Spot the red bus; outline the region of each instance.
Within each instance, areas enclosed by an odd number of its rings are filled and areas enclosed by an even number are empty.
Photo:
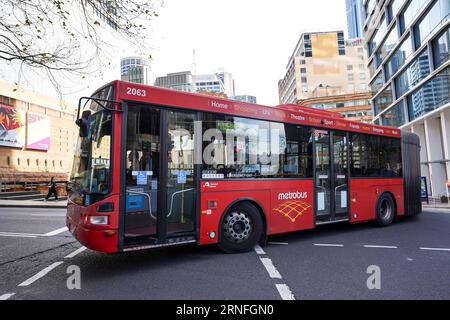
[[[336,113],[293,105],[270,107],[114,80],[91,95],[80,99],[77,122],[80,132],[70,181],[66,225],[77,240],[90,249],[110,253],[191,243],[202,245],[217,244],[224,252],[239,252],[248,251],[271,235],[315,228],[319,225],[342,222],[355,223],[374,221],[381,226],[387,226],[397,217],[420,214],[421,210],[419,140],[415,134],[403,132],[395,128],[350,121]]]

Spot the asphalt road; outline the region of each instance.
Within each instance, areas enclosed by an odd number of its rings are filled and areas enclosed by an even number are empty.
[[[343,224],[320,227],[314,230],[270,237],[268,246],[246,254],[230,255],[223,254],[214,246],[204,247],[190,246],[151,251],[143,251],[117,255],[109,255],[86,250],[77,250],[81,247],[64,228],[64,209],[34,209],[0,208],[0,299],[204,299],[375,299],[450,299],[450,212],[443,210],[426,211],[421,216],[402,220],[386,228],[377,228],[370,224],[351,225]],[[79,267],[81,278],[81,289],[68,289],[67,282],[71,274],[67,272],[70,265]],[[376,266],[380,272],[379,283],[380,289],[369,290],[366,281],[372,275],[366,272],[369,266]]]

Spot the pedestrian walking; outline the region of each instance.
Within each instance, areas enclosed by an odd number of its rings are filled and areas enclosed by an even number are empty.
[[[51,177],[51,180],[49,184],[49,190],[47,195],[45,199],[46,202],[53,194],[55,198],[55,201],[58,201],[57,190],[56,185],[56,181],[55,183],[54,177]]]

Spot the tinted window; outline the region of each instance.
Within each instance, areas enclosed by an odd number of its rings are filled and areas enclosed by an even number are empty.
[[[447,30],[439,36],[433,41],[433,49],[434,63],[436,68],[437,68],[442,65],[449,60],[450,56],[450,30],[448,27]]]
[[[401,162],[401,148],[400,139],[353,133],[351,136],[351,175],[354,177],[400,177],[402,165]]]
[[[406,120],[406,118],[404,112],[404,105],[403,101],[401,101],[385,112],[382,116],[383,121],[383,125],[390,126],[398,127],[404,124]]]
[[[375,114],[379,114],[380,113],[390,105],[393,101],[392,90],[390,84],[373,100],[374,104],[374,108]]]
[[[393,54],[387,62],[386,65],[385,70],[386,78],[389,79],[393,74],[399,70],[399,69],[405,62],[412,52],[410,36],[408,36],[403,42],[400,46]]]
[[[432,79],[408,96],[408,105],[410,121],[417,118],[428,112],[438,108],[443,105],[449,102],[450,86],[450,80],[449,75],[450,67],[440,72]]]
[[[202,177],[219,179],[228,178],[301,178],[312,177],[312,139],[310,130],[304,127],[289,124],[273,123],[266,121],[256,120],[225,115],[205,114],[203,122],[203,166]]]
[[[397,99],[427,76],[428,76],[430,72],[429,63],[428,52],[426,49],[417,57],[416,57],[412,63],[395,79],[396,93]]]

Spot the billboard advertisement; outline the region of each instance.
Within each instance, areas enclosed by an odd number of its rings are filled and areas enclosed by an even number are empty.
[[[50,120],[48,116],[39,114],[36,114],[28,112],[27,117],[27,149],[44,151],[48,151],[50,148]]]
[[[25,111],[17,110],[13,107],[2,104],[0,104],[0,146],[17,147],[22,148],[25,143]]]

